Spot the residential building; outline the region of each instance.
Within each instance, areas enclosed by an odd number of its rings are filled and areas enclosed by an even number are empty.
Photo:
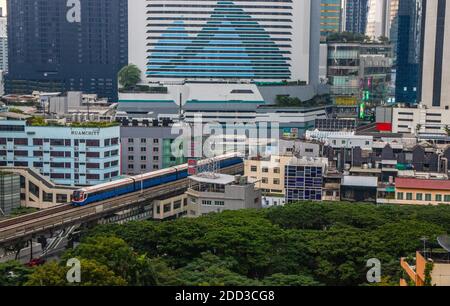
[[[436,1],[425,1],[423,9],[423,31],[422,43],[423,49],[421,71],[421,103],[428,108],[433,108],[450,109],[450,80],[450,28],[448,25],[450,18],[450,5],[447,0],[438,0]]]
[[[324,158],[299,158],[293,157],[285,167],[285,191],[286,203],[290,203],[300,201],[322,201],[324,181],[323,176],[327,171],[328,165],[328,159]]]
[[[332,33],[340,32],[341,26],[341,4],[342,6],[341,0],[320,0],[321,4],[321,18],[320,16],[321,23],[320,27],[321,31],[321,35],[322,39],[326,39],[329,34]]]
[[[254,209],[258,209],[262,207],[261,200],[262,195],[260,190],[256,188],[255,183],[250,182],[246,177],[225,175],[226,174],[208,173],[203,173],[195,176],[190,176],[190,186],[186,193],[188,197],[188,217],[196,217],[212,213],[218,213],[227,210]]]
[[[8,34],[9,56],[9,72],[6,82],[6,93],[29,94],[35,91],[60,92],[73,91],[80,91],[97,94],[101,97],[106,97],[111,101],[117,101],[117,75],[119,70],[128,63],[128,33],[127,29],[128,19],[127,8],[128,0],[64,0],[59,1],[35,0],[8,0]]]
[[[392,204],[409,205],[438,205],[445,204],[450,205],[450,180],[446,179],[424,179],[413,177],[397,177],[395,180],[395,198],[388,199],[384,199],[380,202]]]
[[[120,127],[113,125],[109,127],[95,127],[95,124],[84,125],[66,125],[61,122],[47,122],[43,120],[37,120],[23,115],[12,113],[0,113],[0,167],[24,167],[35,168],[44,176],[49,178],[53,182],[60,185],[93,185],[117,179],[120,173],[120,145],[119,141],[120,135]]]
[[[378,179],[376,176],[354,175],[344,175],[342,179],[341,186],[341,200],[345,201],[366,202],[376,202],[377,197]]]
[[[120,126],[121,148],[121,174],[136,175],[167,168],[187,162],[185,158],[181,158],[175,157],[172,153],[172,145],[175,140],[181,134],[172,134],[172,126],[162,126],[142,125],[138,126]]]
[[[304,81],[309,84],[317,84],[319,79],[318,74],[320,27],[320,2],[315,0],[309,0],[282,2],[278,1],[243,1],[235,2],[199,1],[191,0],[182,2],[165,0],[148,2],[143,0],[130,1],[129,14],[129,62],[134,63],[141,69],[143,82],[182,82],[186,80],[194,80],[202,82],[219,81],[226,82],[238,80],[280,82],[286,80]]]
[[[421,89],[420,79],[421,80],[420,72],[422,41],[422,34],[423,30],[422,25],[422,19],[423,13],[422,0],[400,0],[399,6],[398,23],[397,47],[396,94],[396,102],[400,103],[415,104],[419,102],[419,93]]]
[[[13,210],[20,207],[21,202],[20,181],[20,176],[16,174],[8,172],[1,171],[0,174],[0,216],[6,216],[10,215]]]
[[[367,21],[368,5],[368,0],[343,0],[343,31],[348,32],[364,34],[366,30]]]

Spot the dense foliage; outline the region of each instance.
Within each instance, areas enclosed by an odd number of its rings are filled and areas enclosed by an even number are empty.
[[[166,222],[134,222],[123,225],[102,225],[86,233],[80,245],[63,256],[61,264],[49,263],[30,271],[22,271],[16,266],[11,266],[20,277],[10,280],[0,279],[1,283],[21,282],[29,285],[64,284],[65,260],[75,257],[82,260],[82,284],[109,285],[247,285],[366,285],[367,261],[372,258],[378,258],[382,263],[383,285],[397,285],[401,274],[399,261],[400,257],[413,255],[423,244],[420,239],[425,236],[430,241],[435,241],[436,236],[450,231],[450,207],[378,206],[367,204],[333,203],[315,203],[305,202],[266,210],[229,211],[193,219],[182,219]]]

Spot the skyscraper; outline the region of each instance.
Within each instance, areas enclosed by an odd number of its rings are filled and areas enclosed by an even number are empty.
[[[364,34],[366,29],[367,22],[368,4],[368,0],[344,0],[343,7],[344,14],[343,21],[344,25],[343,30],[347,32],[359,33]]]
[[[366,35],[374,39],[381,37],[393,38],[395,41],[396,37],[391,37],[391,29],[396,33],[398,9],[399,0],[369,0],[369,8],[367,20]]]
[[[7,30],[7,26],[6,7],[0,5],[0,71],[2,71],[6,73],[8,70],[8,45]]]
[[[341,27],[341,0],[321,0],[321,35],[322,39],[329,35],[331,33],[335,33],[340,31]]]
[[[147,2],[143,0],[133,0],[129,5],[130,22],[129,27],[129,62],[137,65],[143,73],[142,78],[149,82],[167,82],[193,80],[205,82],[242,80],[267,81],[299,80],[309,83],[319,81],[318,68],[320,29],[320,5],[317,0],[285,1],[201,1],[189,0],[185,1],[165,0]]]
[[[127,16],[127,0],[8,0],[9,71],[6,82],[6,93],[29,93],[35,90],[46,91],[67,91],[74,90],[97,94],[101,97],[106,97],[113,101],[117,99],[117,74],[121,67],[127,64]]]
[[[396,87],[396,101],[400,103],[406,103],[413,104],[418,102],[418,94],[420,90],[419,85],[419,67],[421,59],[422,31],[422,4],[423,0],[400,0],[399,6],[397,44],[397,64]]]
[[[424,0],[423,5],[423,22],[424,28],[423,45],[423,59],[420,73],[422,74],[421,81],[422,86],[421,95],[422,104],[428,107],[450,108],[450,28],[448,25],[450,22],[450,2],[446,0]]]

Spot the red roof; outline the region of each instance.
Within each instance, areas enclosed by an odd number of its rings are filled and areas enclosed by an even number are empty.
[[[450,180],[439,180],[423,179],[407,178],[403,178],[399,177],[395,179],[395,184],[397,188],[415,189],[434,190],[449,190],[450,192]]]

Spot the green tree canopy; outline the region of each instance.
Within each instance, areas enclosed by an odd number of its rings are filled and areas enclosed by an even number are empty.
[[[128,89],[134,88],[141,80],[141,72],[139,68],[135,65],[133,64],[129,64],[121,69],[118,74],[120,84],[123,88]]]

